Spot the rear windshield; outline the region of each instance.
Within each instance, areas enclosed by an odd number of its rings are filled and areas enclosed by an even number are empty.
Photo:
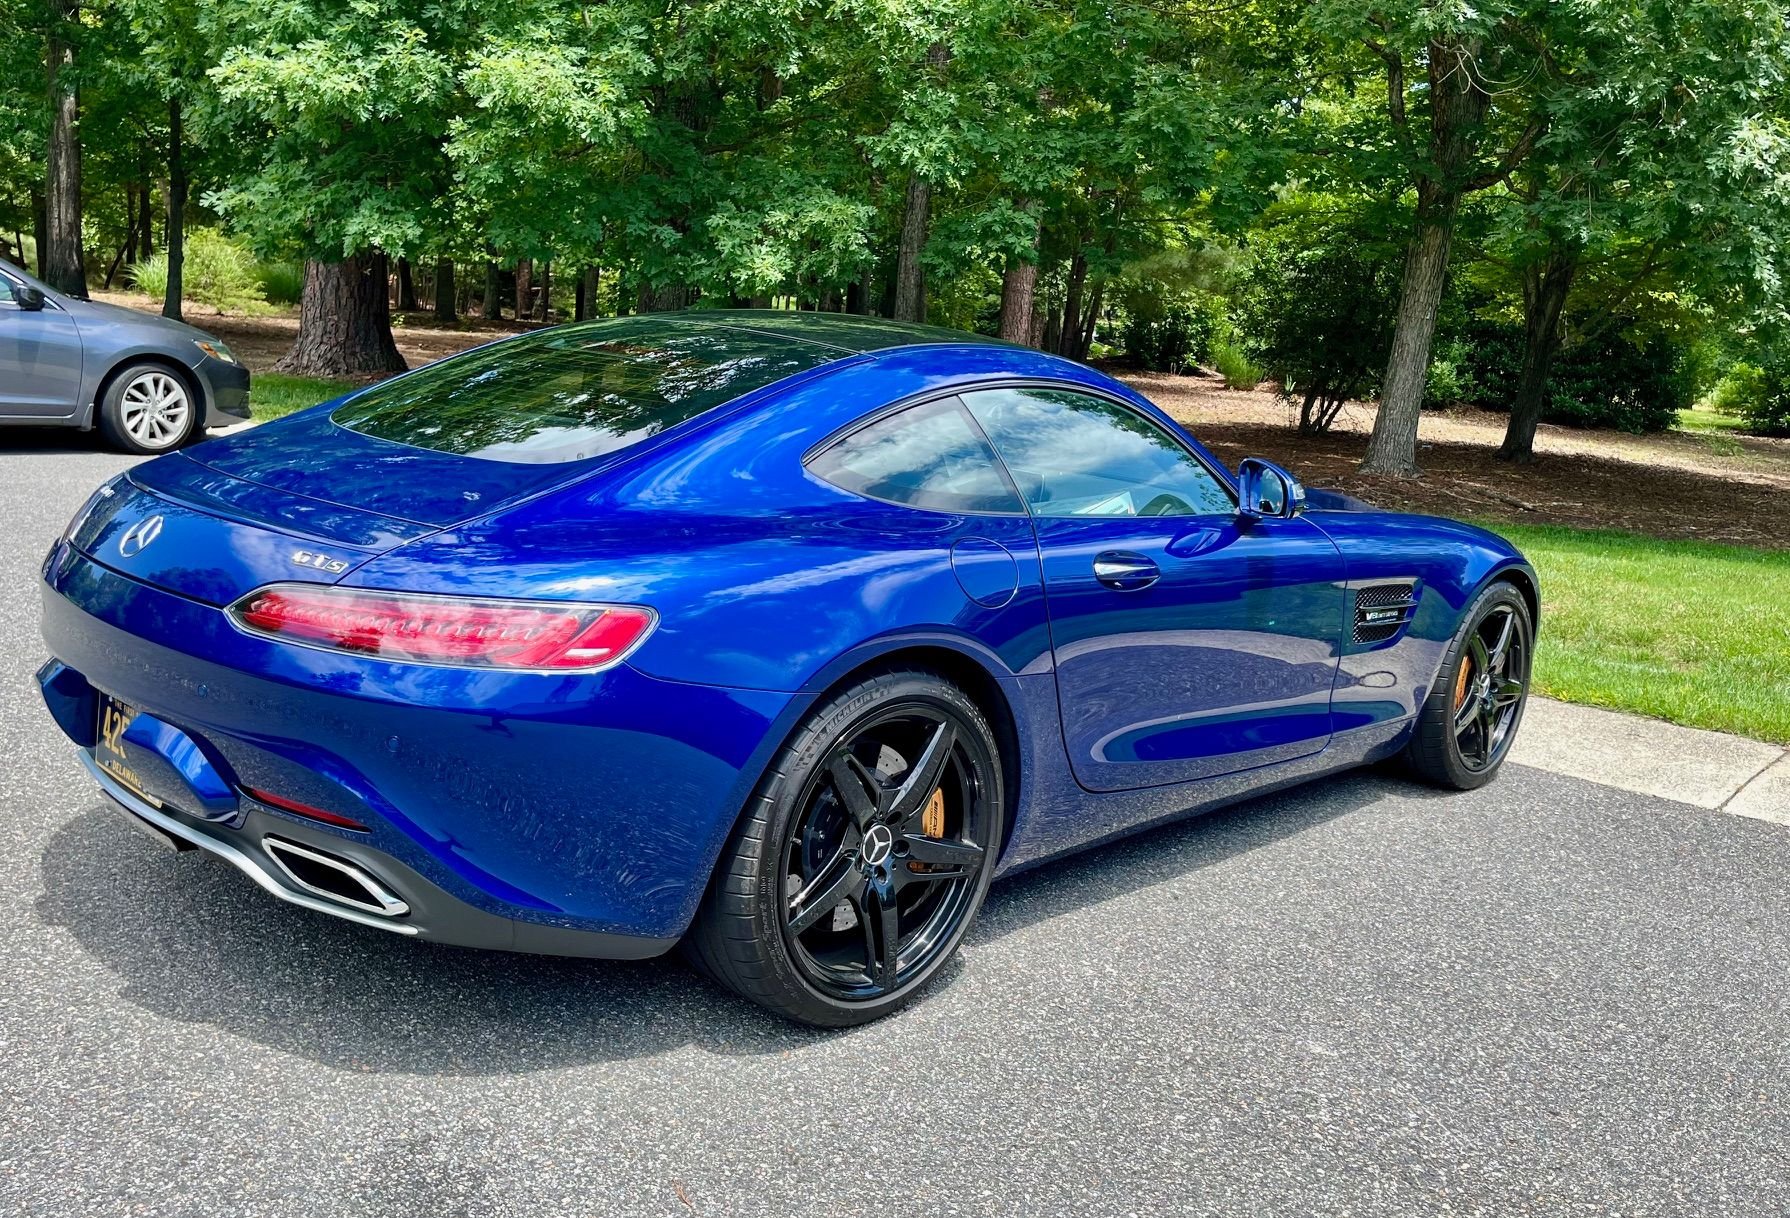
[[[332,412],[335,423],[370,436],[442,452],[517,463],[555,463],[592,458],[627,447],[758,388],[842,356],[842,351],[721,326],[654,318],[628,318],[559,328],[470,352],[368,390]]]

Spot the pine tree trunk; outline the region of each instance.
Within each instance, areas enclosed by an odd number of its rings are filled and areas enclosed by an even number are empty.
[[[45,279],[45,261],[48,244],[47,209],[47,202],[42,192],[34,188],[32,192],[32,206],[36,260],[35,273],[39,279]]]
[[[601,271],[599,266],[592,265],[585,268],[580,281],[578,320],[594,319],[598,315],[601,280]]]
[[[82,242],[81,157],[78,99],[72,78],[73,50],[62,37],[65,25],[76,20],[78,5],[61,0],[54,8],[47,60],[47,86],[52,120],[47,149],[46,205],[46,248],[42,254],[44,280],[59,291],[84,300],[88,296]]]
[[[178,98],[169,101],[169,141],[168,160],[169,174],[167,195],[168,211],[165,226],[167,273],[162,315],[175,320],[182,320],[182,306],[184,258],[184,220],[189,186],[184,154],[182,108]]]
[[[451,258],[442,257],[437,260],[434,289],[434,313],[436,321],[446,324],[453,324],[457,322],[454,264]]]
[[[531,259],[522,259],[517,262],[514,280],[514,316],[519,321],[525,320],[531,316],[533,305],[533,265]]]
[[[924,274],[921,259],[927,240],[930,220],[931,185],[916,174],[909,177],[897,254],[893,316],[897,321],[924,322],[926,314]]]
[[[1542,263],[1524,268],[1525,344],[1523,360],[1504,441],[1496,455],[1500,459],[1526,465],[1534,460],[1533,440],[1546,400],[1547,384],[1560,343],[1562,315],[1577,268],[1576,259],[1570,252],[1555,248]]]
[[[1006,341],[1029,345],[1032,340],[1032,323],[1036,285],[1039,271],[1036,258],[1042,222],[1036,220],[1028,256],[1011,260],[1003,276],[1002,297],[999,327],[1000,337]],[[1021,209],[1030,211],[1031,203],[1022,201]]]
[[[140,257],[145,260],[154,255],[155,245],[152,223],[153,215],[153,202],[151,185],[146,181],[141,187],[139,214],[141,222],[141,234]]]
[[[412,268],[408,258],[400,257],[397,264],[397,274],[398,310],[402,312],[416,312],[418,307]]]
[[[501,319],[500,290],[500,277],[498,265],[493,261],[486,261],[484,292],[481,313],[483,319],[488,321]]]
[[[408,367],[395,345],[391,331],[386,259],[382,255],[362,254],[340,262],[306,261],[298,336],[291,351],[276,364],[274,371],[310,377],[373,377],[404,371]]]
[[[1072,260],[1062,313],[1062,318],[1056,348],[1058,353],[1070,358],[1081,358],[1078,349],[1081,329],[1081,307],[1088,265],[1085,251],[1078,249]]]

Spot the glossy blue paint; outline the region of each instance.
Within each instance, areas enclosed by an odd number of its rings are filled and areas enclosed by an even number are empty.
[[[1229,510],[1190,517],[1056,518],[925,511],[850,494],[808,473],[805,457],[891,407],[990,386],[1051,383],[1108,395],[1181,439],[1234,497],[1235,479],[1157,408],[1097,371],[1027,350],[859,319],[692,313],[663,324],[744,327],[829,349],[830,361],[589,461],[526,465],[439,453],[355,434],[331,421],[332,405],[142,465],[115,484],[45,562],[43,694],[70,740],[89,748],[95,688],[146,712],[123,746],[169,806],[206,816],[251,787],[366,824],[367,834],[309,823],[310,840],[336,839],[395,862],[455,902],[523,923],[668,941],[685,929],[735,821],[786,737],[832,685],[895,655],[984,675],[989,714],[1010,724],[1016,782],[1003,871],[1159,821],[1396,751],[1473,592],[1504,572],[1533,583],[1522,557],[1497,537],[1453,522],[1373,512],[1315,491],[1304,515],[1260,519]],[[650,605],[660,624],[625,664],[599,673],[537,674],[398,664],[273,642],[235,630],[222,608],[254,587],[292,579],[391,590]],[[1403,579],[1420,586],[1416,617],[1397,637],[1369,647],[1350,642],[1354,586]],[[1145,558],[1157,574],[1139,587],[1104,586],[1092,574],[1095,557],[1116,550]],[[154,544],[120,548],[131,529],[160,515]],[[243,797],[258,823],[288,815]]]

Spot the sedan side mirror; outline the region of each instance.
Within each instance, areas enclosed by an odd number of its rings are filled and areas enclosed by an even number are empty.
[[[18,284],[13,289],[13,299],[20,309],[24,311],[41,311],[45,306],[45,297],[42,291],[32,285]]]
[[[1239,467],[1239,514],[1247,519],[1288,518],[1297,515],[1305,507],[1306,495],[1304,486],[1288,471],[1264,459],[1251,457],[1243,460]]]

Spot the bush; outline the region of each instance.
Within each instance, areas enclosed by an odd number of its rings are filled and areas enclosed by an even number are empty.
[[[1690,404],[1690,383],[1680,342],[1667,331],[1637,322],[1600,328],[1588,336],[1568,336],[1554,359],[1541,418],[1545,422],[1582,428],[1612,428],[1638,434],[1666,430],[1676,422],[1678,410]],[[1478,405],[1507,411],[1516,393],[1525,349],[1521,322],[1481,316],[1470,325],[1461,344]]]
[[[295,305],[301,302],[304,277],[303,266],[290,262],[260,263],[256,269],[256,275],[268,303],[282,305]]]
[[[1769,360],[1760,372],[1759,393],[1743,405],[1742,416],[1748,430],[1758,434],[1773,436],[1790,436],[1790,357]]]
[[[1240,346],[1232,340],[1225,339],[1214,342],[1211,348],[1211,358],[1213,366],[1221,375],[1227,388],[1249,390],[1255,389],[1263,378],[1262,369],[1252,361]]]
[[[1179,373],[1188,371],[1209,357],[1222,320],[1221,305],[1204,294],[1129,291],[1121,302],[1125,314],[1120,338],[1127,362],[1142,369]]]
[[[1441,408],[1476,401],[1481,393],[1473,375],[1471,355],[1458,340],[1437,344],[1427,376],[1425,391],[1421,404],[1424,409]]]
[[[182,300],[208,305],[221,313],[227,310],[243,312],[253,311],[266,300],[254,260],[247,251],[214,229],[198,228],[186,232],[182,273]],[[168,269],[166,254],[162,253],[130,266],[129,272],[138,289],[154,296],[166,295]]]
[[[1295,214],[1284,224],[1263,234],[1236,301],[1237,323],[1247,353],[1271,376],[1282,381],[1284,397],[1300,399],[1299,430],[1308,433],[1327,431],[1347,401],[1375,395],[1385,365],[1396,307],[1397,268],[1374,256],[1347,216]]]
[[[1738,361],[1731,366],[1712,388],[1707,400],[1709,408],[1723,415],[1744,417],[1752,412],[1763,399],[1766,389],[1766,374],[1762,368],[1744,361]]]

